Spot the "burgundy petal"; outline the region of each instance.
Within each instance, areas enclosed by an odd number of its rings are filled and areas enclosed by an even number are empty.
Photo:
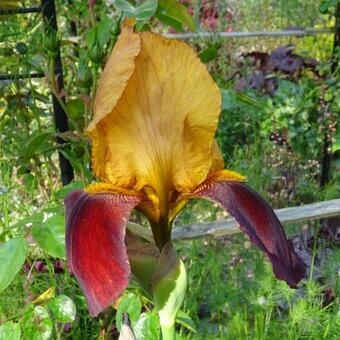
[[[305,275],[305,268],[301,259],[294,251],[291,241],[287,240],[282,226],[270,205],[256,192],[245,184],[241,182],[221,181],[201,185],[194,193],[196,197],[203,197],[219,203],[236,219],[240,226],[241,230],[247,234],[253,243],[266,253],[272,264],[274,273],[277,278],[286,281],[290,287],[296,288],[297,284]]]
[[[66,211],[66,246],[68,267],[75,275],[85,295],[91,315],[96,316],[118,298],[128,285],[131,272],[125,242],[125,228],[130,212],[141,200],[136,196],[117,195],[108,193],[88,194],[80,189],[69,194],[65,199]]]

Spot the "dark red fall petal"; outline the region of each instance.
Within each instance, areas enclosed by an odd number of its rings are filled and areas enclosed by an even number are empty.
[[[199,197],[203,197],[219,203],[236,219],[240,226],[241,230],[247,234],[253,243],[266,253],[272,264],[274,273],[277,278],[286,281],[291,288],[296,288],[297,284],[305,275],[305,268],[301,259],[294,251],[291,241],[287,240],[282,226],[270,205],[256,192],[244,183],[240,182],[224,182],[215,182],[204,185],[195,190],[195,196]]]
[[[88,194],[80,189],[69,194],[65,199],[66,211],[66,246],[68,267],[75,275],[85,295],[91,315],[96,316],[113,302],[124,291],[128,284],[131,272],[125,242],[125,227],[131,210],[139,203],[140,199],[136,196],[129,196],[110,194]]]

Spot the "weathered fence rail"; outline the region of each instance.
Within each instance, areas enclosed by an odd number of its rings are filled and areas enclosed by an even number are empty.
[[[301,222],[325,218],[331,217],[340,216],[340,199],[332,200],[299,206],[274,210],[282,224],[285,224],[295,222]],[[173,229],[172,236],[173,240],[188,240],[207,237],[217,237],[227,235],[231,235],[240,232],[238,224],[234,218],[229,218],[205,223],[180,226]]]
[[[164,34],[165,36],[169,38],[185,40],[203,38],[219,37],[224,38],[242,38],[265,37],[271,37],[294,36],[298,36],[298,37],[315,35],[322,34],[330,34],[334,33],[334,29],[329,27],[324,27],[322,28],[305,28],[291,29],[287,29],[276,31],[264,31],[236,32],[210,32],[188,33],[180,33],[176,34],[172,33]]]

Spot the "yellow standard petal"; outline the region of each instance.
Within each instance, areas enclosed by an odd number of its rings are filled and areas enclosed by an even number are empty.
[[[105,110],[95,107],[99,112],[95,114],[95,118],[88,131],[93,141],[93,162],[95,174],[103,180],[119,187],[131,188],[138,191],[142,190],[156,206],[162,206],[161,210],[168,211],[168,204],[175,192],[190,191],[205,180],[212,166],[212,147],[220,109],[220,92],[204,65],[200,61],[193,50],[187,44],[147,32],[139,33],[140,43],[140,51],[134,60],[134,70],[121,94],[121,88],[109,87],[111,76],[117,77],[117,73],[113,74],[110,67],[106,66],[101,81],[102,86],[98,90],[98,102],[103,101],[101,91],[105,92],[105,101],[110,101],[110,105],[102,104]],[[110,65],[128,63],[132,60],[113,52]],[[110,92],[115,99],[118,91],[120,97],[115,104],[109,97]],[[110,113],[105,112],[111,107]]]
[[[135,57],[140,53],[140,39],[138,34],[133,32],[133,22],[126,20],[121,33],[109,58],[106,64],[104,72],[102,73],[94,103],[94,118],[87,128],[87,132],[92,138],[93,145],[92,154],[94,171],[98,177],[107,182],[106,169],[106,153],[107,147],[105,139],[100,138],[101,130],[99,123],[115,107],[135,69]]]

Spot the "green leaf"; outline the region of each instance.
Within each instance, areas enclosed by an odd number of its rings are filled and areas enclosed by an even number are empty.
[[[140,340],[158,340],[160,331],[159,324],[159,320],[157,314],[149,312],[146,312],[141,314],[139,319],[136,324],[134,328],[134,333],[137,339]]]
[[[60,189],[57,193],[57,197],[60,198],[64,199],[69,193],[75,190],[84,188],[85,186],[84,182],[80,181],[73,181],[68,184]]]
[[[135,17],[136,10],[135,8],[129,1],[125,0],[115,0],[115,7],[122,12],[123,12],[124,15],[127,16]]]
[[[319,7],[319,10],[321,14],[327,14],[330,6],[331,6],[331,3],[328,1],[322,1]]]
[[[0,325],[0,340],[20,340],[21,332],[19,324],[15,323],[11,321],[8,321]]]
[[[187,10],[187,8],[176,0],[159,0],[158,5],[158,9],[156,15],[161,21],[167,24],[173,20],[174,20],[181,24],[185,24],[192,32],[196,30],[193,19]],[[178,31],[178,23],[174,27],[171,23],[170,25]],[[168,18],[170,20],[167,22]]]
[[[43,133],[36,132],[38,133],[33,133],[31,137],[25,142],[25,146],[21,152],[21,154],[24,158],[24,162],[30,160],[37,151],[37,150],[42,148],[44,144],[52,134],[51,132],[41,132]]]
[[[34,238],[38,245],[51,256],[56,257],[63,259],[66,259],[65,246],[65,223],[63,215],[56,215],[51,217],[46,221],[41,223],[37,223],[33,225],[32,232]]]
[[[65,295],[61,295],[55,298],[54,298],[49,302],[48,306],[49,308],[52,312],[56,320],[64,323],[71,322],[75,320],[76,312],[76,308],[74,303],[71,298]]]
[[[122,299],[118,307],[118,309],[116,315],[116,326],[118,330],[119,331],[120,331],[122,322],[123,320],[123,313],[126,312],[129,314],[130,319],[132,327],[134,327],[140,315],[142,305],[141,304],[140,298],[136,295],[132,293],[130,293],[125,296]]]
[[[96,27],[97,29],[97,39],[101,47],[104,47],[105,45],[109,40],[111,36],[111,29],[113,22],[113,21],[105,17],[103,17]]]
[[[155,13],[157,9],[158,3],[158,1],[156,0],[145,0],[136,7],[135,15],[136,19],[141,20],[147,20],[151,18]]]
[[[97,24],[97,25],[88,30],[86,34],[86,41],[89,48],[91,48],[96,45],[98,44],[100,48],[103,48],[105,45],[109,40],[111,36],[111,30],[113,22],[109,19],[105,17],[103,17]]]
[[[196,327],[193,321],[187,314],[180,310],[177,315],[176,318],[176,322],[178,323],[189,330],[194,333],[197,333]]]
[[[220,46],[212,45],[210,46],[204,50],[199,54],[199,57],[203,63],[207,63],[212,60],[216,58],[217,56],[217,54],[219,47]]]
[[[50,339],[52,332],[52,328],[53,324],[51,319],[47,311],[43,306],[37,306],[33,309],[31,309],[26,312],[21,322],[22,327],[24,335],[24,339],[33,339],[46,340]]]
[[[3,244],[0,245],[0,292],[4,290],[10,283],[21,268],[26,258],[27,252],[27,241],[23,238],[19,237],[19,238],[12,239]]]
[[[156,17],[162,22],[167,25],[172,27],[173,28],[178,32],[182,32],[184,31],[182,23],[171,17],[170,17],[163,13],[158,10],[157,9]]]

